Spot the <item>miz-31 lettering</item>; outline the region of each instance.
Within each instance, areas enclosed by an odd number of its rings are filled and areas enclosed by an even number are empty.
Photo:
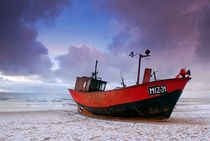
[[[148,91],[149,95],[163,94],[167,93],[167,87],[164,85],[160,86],[156,86],[148,87]]]

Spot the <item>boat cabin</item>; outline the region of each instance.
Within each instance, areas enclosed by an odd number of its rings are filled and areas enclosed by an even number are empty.
[[[104,91],[106,86],[107,82],[97,79],[96,79],[92,77],[88,77],[85,76],[81,77],[77,77],[76,80],[75,89],[76,91],[87,92],[103,91]]]

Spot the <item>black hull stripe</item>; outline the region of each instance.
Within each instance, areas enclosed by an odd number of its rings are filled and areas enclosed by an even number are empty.
[[[169,118],[182,92],[183,91],[177,90],[170,93],[157,97],[146,100],[142,100],[140,101],[122,104],[108,107],[97,108],[89,107],[79,104],[78,105],[82,107],[86,110],[94,114],[99,115],[105,115],[119,117],[135,117],[154,118]]]

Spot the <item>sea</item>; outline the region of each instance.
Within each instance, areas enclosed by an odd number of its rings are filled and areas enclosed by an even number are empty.
[[[55,110],[71,110],[73,106],[75,109],[76,105],[69,93],[62,94],[48,93],[24,93],[4,92],[0,92],[0,112],[4,112],[21,111],[36,111]],[[182,106],[197,105],[201,104],[203,105],[208,104],[210,103],[210,99],[208,98],[180,98],[177,103],[176,107]]]
[[[71,106],[76,106],[75,102],[72,99],[70,95],[71,94],[65,93],[67,94],[41,93],[24,93],[6,92],[0,92],[0,112],[20,111],[34,111],[53,110],[69,110]]]

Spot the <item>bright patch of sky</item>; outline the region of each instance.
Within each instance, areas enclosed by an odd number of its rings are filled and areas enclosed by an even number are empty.
[[[39,77],[35,75],[36,76],[10,76],[2,75],[0,71],[0,92],[17,92],[34,93],[41,93],[39,92],[46,93],[52,93],[52,91],[50,90],[54,89],[53,92],[54,93],[67,93],[67,91],[69,87],[73,87],[73,84],[67,84],[63,83],[58,80],[55,82],[54,83],[46,82],[41,81]],[[1,81],[2,80],[4,81]]]

